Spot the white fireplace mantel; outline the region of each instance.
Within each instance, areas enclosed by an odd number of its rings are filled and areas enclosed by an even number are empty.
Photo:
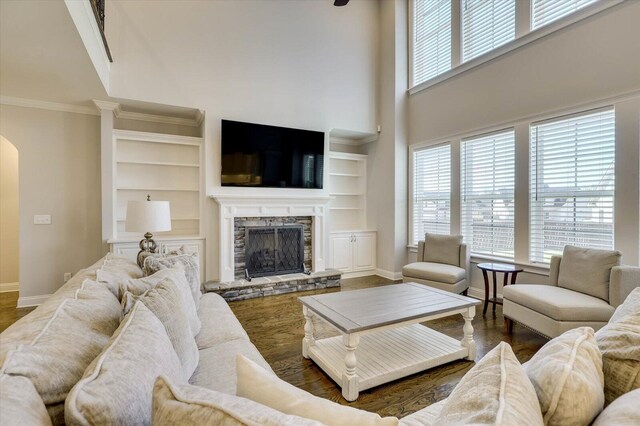
[[[239,195],[217,194],[209,196],[220,205],[219,220],[219,234],[220,242],[219,256],[220,274],[219,278],[220,282],[234,281],[234,218],[239,217],[267,217],[308,216],[312,217],[312,272],[324,271],[326,266],[327,242],[328,235],[327,228],[326,205],[332,197],[324,195],[305,195],[297,194],[293,196],[273,195]]]

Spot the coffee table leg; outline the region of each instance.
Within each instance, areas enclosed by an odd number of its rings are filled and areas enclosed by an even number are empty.
[[[342,396],[348,401],[355,401],[359,395],[359,387],[358,378],[356,372],[356,367],[357,363],[355,351],[359,343],[359,335],[355,335],[343,335],[343,342],[346,347],[345,368],[342,379]]]
[[[315,345],[314,328],[312,318],[312,314],[307,307],[303,305],[303,314],[306,320],[304,328],[305,334],[302,344],[302,353],[305,358],[309,359],[309,351],[311,347]]]
[[[487,271],[483,269],[482,271],[483,275],[485,291],[484,305],[483,308],[483,315],[487,314],[486,313],[487,308],[489,300],[489,281],[487,273]]]
[[[463,328],[464,336],[461,342],[462,346],[466,347],[468,350],[468,356],[465,358],[468,360],[475,360],[476,352],[476,344],[473,338],[473,333],[474,329],[472,323],[472,321],[475,315],[475,306],[471,306],[462,315],[465,321]]]

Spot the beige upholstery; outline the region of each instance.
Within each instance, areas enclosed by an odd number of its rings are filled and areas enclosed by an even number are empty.
[[[550,285],[539,285],[519,284],[507,286],[503,290],[503,311],[505,318],[515,321],[548,337],[553,338],[568,330],[578,327],[591,327],[595,330],[602,328],[612,316],[615,309],[635,287],[640,286],[640,268],[625,266],[608,267],[603,259],[608,259],[600,250],[594,250],[594,264],[599,263],[601,268],[610,268],[607,295],[608,301],[594,295],[603,296],[602,289],[607,287],[602,283],[602,271],[591,271],[596,281],[592,284],[599,289],[586,294],[576,291],[577,288],[589,288],[589,283],[585,283],[585,276],[579,284],[568,279],[568,272],[586,262],[585,255],[592,251],[583,250],[577,252],[580,256],[579,262],[560,256],[552,256],[550,266]],[[611,251],[610,261],[618,258],[618,252]],[[570,268],[563,268],[562,262],[572,263]],[[565,250],[569,257],[574,256],[573,250]],[[567,289],[567,282],[571,288]]]
[[[466,244],[458,243],[457,256],[451,256],[453,242],[460,239],[460,237],[436,237],[431,234],[427,234],[426,238],[431,240],[429,245],[422,241],[418,242],[417,261],[402,267],[403,282],[414,282],[455,293],[461,293],[467,290],[469,286],[467,278],[470,264],[469,250]],[[443,253],[435,253],[437,245],[442,239]],[[441,260],[442,262],[436,262],[432,260]],[[447,259],[449,263],[442,263]]]
[[[446,399],[430,405],[422,409],[400,419],[399,426],[435,426],[438,417],[443,407],[447,400]]]

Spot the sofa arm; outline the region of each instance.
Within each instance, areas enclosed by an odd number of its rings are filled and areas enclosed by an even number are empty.
[[[460,254],[459,265],[460,267],[465,269],[467,278],[470,279],[470,251],[468,245],[464,243],[460,245]]]
[[[417,262],[421,262],[424,261],[425,241],[419,241],[418,243],[417,256],[416,260]]]
[[[616,266],[612,268],[610,276],[609,297],[609,304],[614,307],[617,307],[622,304],[631,291],[635,288],[640,286],[640,267],[624,266]]]
[[[549,280],[549,284],[553,286],[558,286],[559,269],[562,256],[552,256],[550,262]]]

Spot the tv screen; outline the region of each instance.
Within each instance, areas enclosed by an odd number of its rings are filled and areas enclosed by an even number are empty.
[[[320,132],[279,127],[226,120],[222,120],[221,127],[222,173],[222,186],[305,188],[323,188],[324,133]]]

